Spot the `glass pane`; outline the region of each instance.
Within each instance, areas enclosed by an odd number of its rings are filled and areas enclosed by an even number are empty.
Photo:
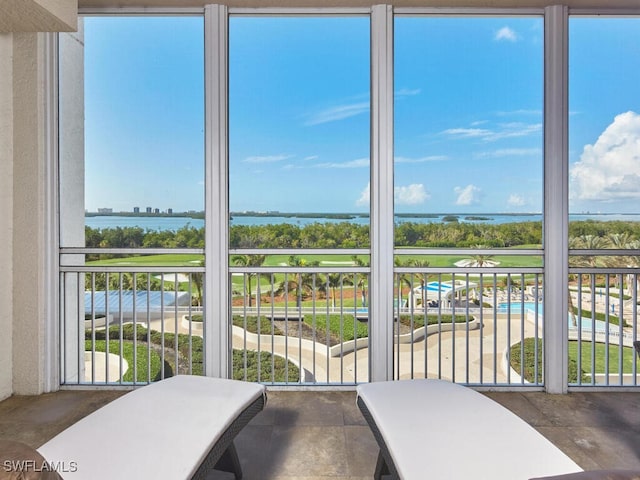
[[[60,115],[61,145],[61,231],[63,246],[85,246],[81,238],[87,226],[87,246],[115,248],[124,247],[202,247],[204,242],[204,26],[202,17],[84,17],[79,34],[61,37]],[[181,230],[197,229],[196,240],[191,239],[188,246],[177,238]],[[166,236],[161,242],[154,233]]]
[[[306,18],[250,17],[231,17],[230,22],[229,141],[231,233],[231,248],[360,248],[368,246],[369,206],[370,97],[369,20],[365,17],[310,17]]]
[[[397,223],[395,241],[397,247],[497,248],[520,247],[539,248],[541,244],[543,141],[542,137],[543,95],[543,23],[540,17],[514,18],[468,18],[419,17],[395,19],[395,214]],[[451,258],[447,266],[453,266],[455,259]],[[540,259],[531,259],[537,265]]]
[[[574,17],[570,19],[569,150],[570,174],[570,247],[575,249],[638,248],[640,236],[638,202],[640,196],[640,92],[637,88],[640,83],[640,18],[586,18]],[[613,264],[623,267],[635,262],[628,258],[579,257],[573,263],[596,265]]]

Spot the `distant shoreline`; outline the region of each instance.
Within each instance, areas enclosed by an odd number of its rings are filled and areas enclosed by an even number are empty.
[[[273,217],[286,218],[314,218],[341,219],[370,218],[370,213],[325,213],[303,212],[285,212],[271,211],[265,212],[244,211],[240,212],[230,212],[231,217],[244,217],[269,218]],[[394,217],[403,218],[439,218],[444,217],[476,219],[474,220],[489,219],[496,217],[540,217],[543,213],[500,213],[496,212],[486,213],[394,213]],[[198,212],[177,212],[169,213],[165,212],[157,213],[141,212],[137,213],[131,212],[85,212],[85,217],[137,217],[160,218],[184,218],[205,219],[205,211]],[[585,212],[581,213],[571,213],[570,216],[600,217],[617,216],[640,216],[640,213],[596,213]]]

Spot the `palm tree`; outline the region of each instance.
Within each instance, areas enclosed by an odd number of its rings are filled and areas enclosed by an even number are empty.
[[[399,309],[402,308],[403,302],[402,292],[403,286],[408,287],[410,292],[411,292],[413,285],[411,280],[406,273],[399,273],[398,276],[398,297],[399,295],[398,301],[398,305]],[[398,257],[394,257],[394,267],[402,267],[403,265],[402,260]]]
[[[351,280],[350,275],[345,275],[341,273],[335,273],[331,274],[327,274],[326,279],[325,285],[328,286],[330,293],[332,308],[334,311],[336,307],[336,290],[343,287],[345,285],[353,285],[353,281]]]
[[[602,249],[608,244],[603,237],[591,235],[580,235],[582,236],[569,238],[569,249],[576,249],[593,250]],[[586,255],[582,256],[569,256],[569,265],[573,267],[585,267],[590,268],[606,266],[606,262],[600,257],[592,255]],[[575,308],[571,292],[569,292],[568,298],[570,314],[573,326],[577,328],[577,321],[575,313]],[[590,291],[595,293],[596,281],[595,275],[591,274],[588,277],[590,285]],[[577,295],[581,295],[580,291]]]
[[[239,266],[248,267],[258,267],[263,265],[266,259],[266,255],[257,255],[234,255],[231,260],[235,264]],[[252,307],[252,277],[256,276],[256,273],[246,273],[245,275],[247,279],[247,289],[248,307]],[[258,298],[255,299],[258,301]]]
[[[293,279],[287,275],[285,275],[285,279],[280,284],[276,292],[278,294],[286,293],[287,297],[290,291],[295,292],[296,298],[296,307],[300,309],[302,306],[302,301],[304,294],[312,291],[314,287],[313,282],[313,277],[311,274],[298,272],[293,275]],[[319,262],[307,262],[306,259],[291,255],[288,260],[288,265],[294,267],[317,266]],[[288,301],[288,297],[284,300]]]
[[[415,274],[418,278],[420,282],[421,286],[421,295],[422,307],[426,309],[426,298],[427,294],[426,289],[426,285],[428,282],[428,273],[424,272],[419,272]],[[430,266],[430,264],[428,261],[421,259],[414,259],[409,262],[412,267],[422,268],[426,268]]]
[[[359,275],[357,282],[357,288],[361,289],[361,307],[367,307],[367,293],[366,289],[367,285],[367,279],[366,275]],[[364,267],[368,266],[367,262],[362,259],[356,255],[352,255],[351,259],[354,265],[358,267]],[[355,279],[351,281],[355,283]]]
[[[471,263],[474,267],[478,267],[493,266],[498,262],[493,262],[494,255],[480,254],[475,254],[470,256],[472,261]],[[490,248],[485,245],[476,245],[472,247],[475,249],[485,249]]]
[[[629,293],[629,295],[633,295],[633,289],[637,289],[637,277],[632,273],[628,274],[627,282]],[[640,267],[640,256],[634,256],[629,256],[629,261],[631,266],[636,267]],[[629,243],[629,248],[636,250],[640,249],[640,241],[636,240]]]
[[[605,238],[608,247],[614,249],[629,249],[633,243],[633,237],[627,232],[622,233],[609,233]],[[629,265],[631,258],[628,256],[612,256],[614,257],[609,257],[608,266],[615,267],[625,267]],[[620,290],[621,298],[624,291],[624,276],[615,276],[615,284]],[[621,281],[622,285],[618,285]]]
[[[202,306],[203,302],[203,291],[204,277],[204,273],[200,272],[197,272],[192,274],[193,281],[195,285],[196,291],[196,302],[197,306]],[[202,267],[205,265],[205,261],[206,260],[202,259],[198,262],[198,266]]]

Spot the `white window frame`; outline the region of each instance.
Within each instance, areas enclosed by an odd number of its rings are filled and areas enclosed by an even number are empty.
[[[231,368],[230,301],[229,291],[228,114],[228,20],[230,15],[370,15],[371,21],[371,225],[371,301],[372,318],[371,326],[370,381],[393,379],[393,322],[388,320],[393,318],[393,187],[393,25],[395,15],[473,15],[486,16],[509,15],[543,15],[545,29],[544,72],[544,204],[543,229],[545,308],[549,318],[561,318],[568,307],[568,93],[567,63],[568,59],[568,17],[573,14],[640,15],[640,9],[570,9],[561,5],[539,8],[498,9],[490,8],[394,8],[390,5],[382,4],[367,8],[230,8],[223,5],[208,5],[203,8],[154,8],[80,9],[80,14],[113,15],[205,15],[205,203],[207,239],[205,243],[207,323],[205,327],[205,370],[210,376],[229,377]],[[49,261],[43,278],[50,290],[57,293],[59,249],[57,222],[59,218],[58,203],[57,112],[54,93],[48,100],[49,108],[47,138],[49,145],[46,195],[49,224],[46,228]],[[545,328],[545,390],[551,393],[567,393],[567,322],[547,322]],[[57,380],[59,352],[58,315],[59,295],[55,293],[45,299],[48,314],[45,375],[52,390]],[[50,63],[48,91],[55,92],[56,49],[53,45],[47,52]]]

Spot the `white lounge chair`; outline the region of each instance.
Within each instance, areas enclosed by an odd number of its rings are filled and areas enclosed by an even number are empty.
[[[469,388],[445,381],[421,379],[371,383],[359,385],[357,402],[373,433],[380,448],[375,478],[380,479],[387,475],[394,479],[414,480],[433,479],[443,480],[480,479],[503,480],[527,480],[533,477],[570,473],[583,471],[580,467],[542,435],[513,413],[487,397]]]
[[[164,479],[171,480],[204,478],[214,468],[234,473],[237,480],[243,476],[233,442],[234,436],[264,407],[266,400],[265,387],[258,384],[199,376],[179,375],[132,391],[110,403],[71,426],[36,450],[53,466],[62,465],[66,471],[60,472],[64,479],[110,480],[117,479]]]

